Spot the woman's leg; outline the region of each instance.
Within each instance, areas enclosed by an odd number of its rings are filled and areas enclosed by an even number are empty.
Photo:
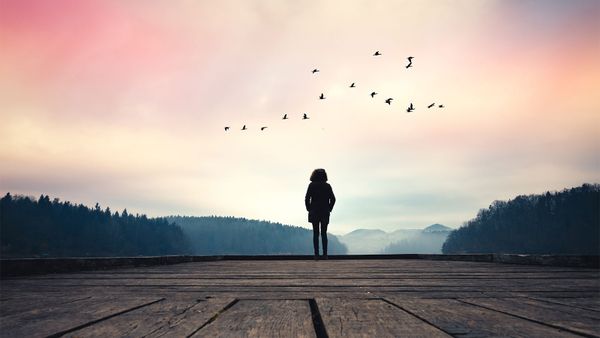
[[[322,222],[321,225],[321,235],[323,247],[323,254],[326,258],[327,257],[328,243],[327,231],[328,223],[324,222]]]
[[[319,222],[314,222],[312,223],[313,227],[313,240],[314,252],[315,256],[318,256],[319,252]]]

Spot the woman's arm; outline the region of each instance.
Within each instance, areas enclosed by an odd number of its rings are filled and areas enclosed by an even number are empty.
[[[311,197],[312,197],[311,184],[309,184],[305,197],[305,202],[306,210],[309,211],[310,211]]]
[[[331,212],[335,204],[336,200],[335,196],[332,189],[330,185],[329,186],[330,195],[329,200],[329,206],[330,212]]]

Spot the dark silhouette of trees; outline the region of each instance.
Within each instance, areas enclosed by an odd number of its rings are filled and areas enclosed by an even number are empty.
[[[557,192],[550,192],[540,195],[519,196],[509,201],[494,201],[489,208],[480,210],[475,218],[467,222],[460,228],[451,232],[443,246],[442,253],[513,253],[546,254],[600,254],[600,184],[585,184],[581,186]]]
[[[265,221],[249,220],[244,218],[224,217],[197,217],[176,216],[166,218],[182,227],[192,244],[194,255],[211,255],[234,254],[246,255],[259,254],[312,254],[312,230],[299,227]],[[328,234],[330,254],[347,254],[347,248],[334,235]]]
[[[92,209],[81,204],[77,205],[55,199],[51,201],[48,195],[41,195],[37,201],[33,198],[21,196],[13,196],[8,193],[0,201],[0,253],[3,258],[12,257],[55,257],[78,256],[110,256],[165,255],[189,253],[190,246],[181,228],[162,218],[148,218],[144,215],[132,215],[125,210],[120,214],[116,212],[112,213],[108,207],[103,211],[98,203]]]
[[[263,221],[258,221],[229,217],[187,217],[149,218],[145,215],[133,215],[125,209],[120,213],[107,208],[103,209],[97,202],[93,208],[52,199],[42,194],[39,199],[23,196],[13,196],[8,192],[0,201],[0,254],[1,258],[22,257],[83,257],[194,254],[202,255],[221,254],[310,254],[312,249],[312,230]],[[348,249],[330,234],[330,253],[335,254],[345,254]]]

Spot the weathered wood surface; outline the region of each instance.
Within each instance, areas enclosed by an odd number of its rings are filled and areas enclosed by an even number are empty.
[[[182,337],[192,336],[198,329],[198,323],[206,323],[229,305],[234,299],[221,298],[215,299],[195,299],[170,299],[155,303],[87,327],[65,335],[67,337],[159,337],[163,336]]]
[[[600,270],[587,268],[513,265],[482,262],[370,259],[317,261],[307,260],[231,260],[196,262],[178,264],[9,278],[0,280],[0,337],[36,337],[62,335],[75,337],[208,336],[284,336],[329,337],[468,336],[529,336],[560,337],[577,336],[600,337]]]
[[[451,337],[443,331],[380,299],[351,299],[329,298],[317,298],[316,302],[329,337]]]
[[[54,334],[59,334],[71,331],[79,327],[83,327],[141,307],[155,303],[163,299],[153,297],[133,297],[129,298],[113,296],[109,297],[91,298],[79,301],[32,309],[28,311],[2,316],[0,323],[0,332],[5,335],[12,337],[45,337]],[[3,312],[10,313],[10,311],[4,311]]]
[[[317,337],[313,324],[309,303],[305,300],[241,300],[211,323],[200,329],[193,337]]]
[[[544,325],[514,317],[510,315],[467,304],[455,299],[415,299],[409,300],[392,296],[387,299],[392,303],[422,320],[454,336],[469,337],[487,337],[491,336],[516,337],[570,337],[575,335]]]
[[[465,303],[475,305],[527,319],[535,322],[550,323],[554,327],[586,335],[594,335],[599,328],[600,324],[600,313],[572,307],[571,306],[551,304],[534,300],[521,298],[517,299],[500,299],[496,298],[476,299],[468,299],[460,299]]]

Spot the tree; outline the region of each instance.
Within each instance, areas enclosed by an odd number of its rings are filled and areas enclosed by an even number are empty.
[[[189,244],[184,234],[178,226],[163,219],[148,218],[144,215],[138,216],[130,216],[125,209],[121,218],[116,212],[114,218],[109,207],[102,211],[97,203],[93,210],[81,204],[77,205],[55,199],[51,204],[49,196],[41,195],[37,201],[29,197],[19,196],[12,197],[9,192],[0,201],[0,254],[4,257],[25,257],[48,256],[52,257],[73,256],[108,256],[189,254]]]

